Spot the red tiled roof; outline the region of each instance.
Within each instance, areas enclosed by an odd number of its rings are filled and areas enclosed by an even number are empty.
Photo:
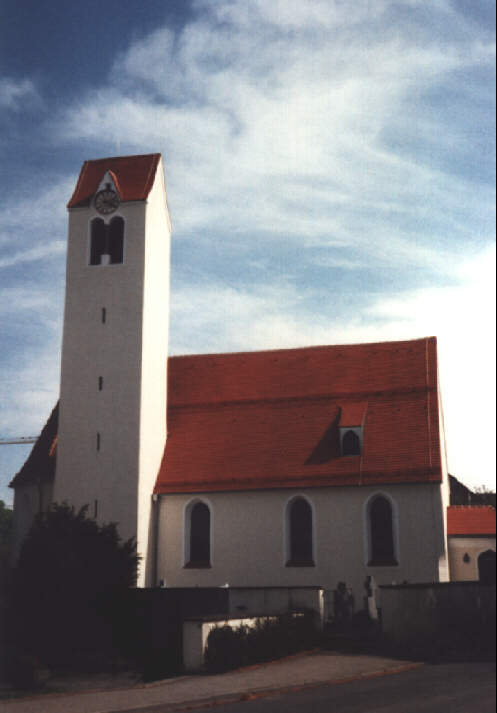
[[[490,506],[449,506],[447,509],[447,534],[455,536],[458,535],[496,535],[496,510]]]
[[[91,199],[96,192],[100,182],[107,171],[111,171],[122,201],[130,201],[145,200],[151,190],[160,158],[160,154],[149,154],[136,156],[114,157],[87,161],[83,164],[75,190],[67,206],[69,208],[89,205]]]
[[[384,483],[437,482],[441,480],[441,455],[438,412],[436,338],[411,341],[232,354],[202,355],[169,358],[168,440],[155,489],[157,493]],[[364,419],[363,455],[340,457],[338,429],[341,412],[347,421]]]
[[[349,401],[351,402],[346,402],[342,405],[339,422],[339,427],[357,427],[362,426],[366,412],[367,406],[367,402],[359,401],[360,402]]]

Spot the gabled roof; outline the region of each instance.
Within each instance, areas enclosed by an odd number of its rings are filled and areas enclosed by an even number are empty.
[[[442,477],[437,384],[436,339],[428,338],[414,341],[319,347],[261,352],[173,357],[168,360],[169,395],[167,444],[155,488],[156,493],[235,491],[257,489],[397,483],[417,483],[440,482]],[[14,486],[54,478],[58,407],[52,413],[28,459],[10,485]],[[363,425],[363,447],[361,456],[340,456],[339,427]]]
[[[496,536],[496,510],[490,506],[449,506],[447,510],[447,534],[454,536],[460,535],[461,536],[481,535]]]
[[[97,191],[100,182],[106,172],[110,171],[120,195],[121,201],[133,201],[146,200],[153,184],[156,171],[161,155],[157,153],[154,154],[119,157],[113,157],[95,160],[85,161],[82,167],[76,187],[67,207],[72,208],[78,206],[88,206],[92,198]]]
[[[49,418],[23,466],[13,479],[9,485],[11,487],[16,487],[33,483],[52,481],[55,475],[56,451],[58,420],[58,403],[54,408]]]
[[[436,339],[428,338],[412,341],[319,347],[261,352],[173,357],[169,361],[168,440],[154,491],[162,493],[385,483],[438,482],[442,478],[437,388]],[[362,456],[341,457],[339,445],[339,425],[342,412],[346,420],[360,420],[364,427]]]

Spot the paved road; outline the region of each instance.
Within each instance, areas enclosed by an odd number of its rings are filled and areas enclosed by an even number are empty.
[[[215,713],[494,713],[496,709],[495,686],[495,664],[489,663],[427,665],[419,669],[397,675],[316,688],[302,692],[217,707]]]

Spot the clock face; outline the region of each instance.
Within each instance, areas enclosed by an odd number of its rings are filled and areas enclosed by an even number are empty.
[[[98,212],[102,214],[109,214],[115,211],[119,205],[119,198],[116,192],[109,188],[105,188],[97,193],[95,197],[95,207]]]

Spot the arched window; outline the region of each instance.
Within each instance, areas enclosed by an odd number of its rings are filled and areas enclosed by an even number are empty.
[[[352,430],[348,430],[343,436],[342,447],[342,455],[344,456],[361,455],[361,448],[360,439],[358,435]]]
[[[382,495],[378,495],[369,503],[368,512],[369,546],[369,555],[368,566],[396,566],[398,563],[396,559],[395,549],[394,534],[393,510],[390,501]]]
[[[496,552],[492,550],[487,550],[479,555],[478,560],[478,565],[479,579],[482,584],[495,584],[496,578]]]
[[[102,218],[97,218],[91,221],[91,242],[90,265],[101,265],[101,256],[105,253],[106,245],[106,226]]]
[[[111,219],[108,229],[109,237],[109,244],[110,264],[118,264],[123,262],[124,229],[124,219],[116,216]]]
[[[211,520],[209,507],[204,502],[197,502],[187,509],[185,534],[187,539],[186,546],[186,567],[191,568],[207,568],[211,566],[211,544],[210,540]]]
[[[124,219],[115,215],[107,226],[102,218],[96,218],[91,221],[90,234],[90,265],[113,264],[119,264],[123,262],[124,234]]]
[[[286,566],[292,567],[309,567],[314,566],[313,545],[313,519],[312,508],[305,498],[299,497],[290,502],[287,513],[288,543],[288,556]]]

